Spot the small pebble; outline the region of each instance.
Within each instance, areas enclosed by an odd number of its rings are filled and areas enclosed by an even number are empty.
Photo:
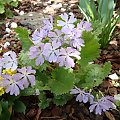
[[[20,11],[19,15],[24,15],[24,11]]]
[[[11,31],[11,29],[7,28],[4,30],[8,33],[12,32]]]
[[[6,42],[5,41],[4,48],[7,48],[10,44],[10,42]]]
[[[17,28],[18,25],[16,24],[18,23],[12,22],[11,24],[11,28]]]
[[[65,12],[67,10],[65,8],[61,8],[61,12]]]

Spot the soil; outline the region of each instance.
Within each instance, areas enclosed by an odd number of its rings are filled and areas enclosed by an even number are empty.
[[[38,106],[38,101],[37,96],[27,96],[29,97],[22,98],[23,102],[27,102],[27,109],[25,114],[19,113],[14,112],[13,116],[12,116],[11,120],[120,120],[120,111],[119,107],[118,110],[111,110],[101,114],[103,115],[95,115],[94,113],[90,113],[88,107],[89,109],[89,104],[85,104],[81,103],[75,101],[75,97],[65,105],[63,106],[56,106],[53,104],[48,108],[41,110]],[[20,3],[19,7],[14,10],[15,15],[18,16],[20,11],[24,11],[24,13],[34,12],[43,13],[46,15],[53,14],[51,15],[56,16],[64,12],[73,12],[78,19],[82,19],[83,17],[79,10],[78,5],[79,4],[78,0],[51,0],[51,3],[50,0],[24,0]],[[101,64],[109,60],[112,64],[112,69],[111,73],[117,73],[120,77],[120,23],[118,23],[116,28],[112,36],[112,40],[108,46],[107,48],[101,50],[101,53],[99,58],[94,62],[100,64]],[[0,25],[0,44],[3,49],[4,50],[0,53],[0,57],[5,52],[9,50],[12,50],[19,54],[21,50],[21,44],[19,40],[16,40],[14,32],[9,33],[5,32],[6,28],[4,23]],[[115,93],[120,93],[120,87],[115,87],[111,84],[111,80],[107,78],[103,81],[103,82],[99,87],[99,89],[107,94],[112,95],[117,94]],[[21,24],[19,19],[18,21],[15,17],[11,19],[5,18],[5,23],[17,22],[18,26],[26,27],[32,31],[35,31],[32,29],[27,25]],[[3,44],[8,41],[9,43],[10,41],[10,46],[7,48],[3,48]],[[116,10],[120,7],[117,3],[117,7]],[[19,10],[19,12],[15,11]]]

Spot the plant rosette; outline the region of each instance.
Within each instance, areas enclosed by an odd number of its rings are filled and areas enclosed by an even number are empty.
[[[74,96],[70,94],[73,94],[77,96],[75,100],[83,103],[90,102],[90,106],[89,108],[90,112],[95,111],[96,114],[100,114],[107,110],[114,109],[114,97],[110,96],[104,96],[103,94],[99,94],[99,90],[95,91],[94,88],[100,85],[105,77],[107,77],[111,70],[111,66],[110,62],[107,62],[103,65],[93,64],[93,61],[99,57],[100,51],[100,44],[98,43],[98,39],[96,35],[92,31],[93,29],[91,23],[84,21],[80,21],[75,18],[73,13],[68,14],[64,13],[59,16],[55,19],[51,16],[43,21],[44,26],[39,29],[35,30],[32,35],[32,40],[29,36],[30,32],[28,30],[21,28],[15,28],[18,37],[21,41],[22,45],[22,50],[18,57],[14,51],[9,51],[3,54],[3,56],[0,60],[1,76],[2,78],[0,86],[4,89],[6,94],[18,96],[38,95],[39,101],[39,107],[43,109],[49,106],[49,103],[52,102],[57,105],[63,105]],[[45,92],[48,91],[53,97],[48,99]],[[23,103],[17,102],[21,104]]]

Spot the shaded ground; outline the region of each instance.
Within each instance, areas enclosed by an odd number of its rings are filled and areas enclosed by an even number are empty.
[[[38,103],[37,97],[33,96],[28,97],[24,98],[23,99],[27,106],[27,110],[25,115],[18,113],[14,113],[12,119],[13,120],[120,120],[120,111],[113,110],[108,112],[103,113],[101,116],[97,115],[97,117],[94,113],[90,113],[88,109],[89,108],[89,104],[85,104],[76,102],[74,98],[65,105],[61,107],[58,107],[54,105],[52,105],[48,108],[44,110],[40,110],[38,107],[37,103]],[[15,12],[16,15],[19,15],[20,12],[23,11],[26,13],[31,12],[35,12],[47,14],[51,14],[55,16],[60,14],[64,12],[73,12],[76,16],[77,18],[82,19],[82,15],[80,13],[77,4],[78,6],[78,0],[53,0],[53,2],[50,2],[50,0],[41,0],[37,2],[36,1],[38,0],[24,0],[15,11],[19,10],[19,12]],[[112,73],[117,73],[119,76],[120,74],[120,26],[119,24],[114,32],[111,44],[105,49],[101,51],[101,53],[100,58],[96,61],[95,62],[99,64],[103,63],[106,61],[111,61],[112,65]],[[21,49],[21,45],[19,40],[15,40],[15,33],[13,32],[9,34],[5,32],[5,26],[4,24],[0,26],[0,42],[1,46],[7,41],[9,41],[11,45],[7,48],[8,49],[3,48],[3,52],[5,52],[9,50],[13,50],[17,53],[19,53]],[[107,94],[112,95],[116,93],[120,93],[120,87],[116,88],[111,84],[111,80],[107,79],[103,81],[104,82],[100,85],[99,89]],[[6,23],[8,22],[12,22],[14,21],[18,23],[18,27],[19,26],[27,27],[33,31],[34,30],[31,25],[31,21],[30,24],[26,24],[25,19],[23,23],[22,24],[21,19],[17,18],[12,18],[14,19],[6,19]],[[4,53],[0,53],[1,56]]]

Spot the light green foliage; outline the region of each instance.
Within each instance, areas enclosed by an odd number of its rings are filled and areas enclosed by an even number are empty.
[[[26,88],[20,92],[20,96],[29,96],[35,94],[35,88],[29,88],[31,87],[27,88]]]
[[[9,105],[8,101],[5,101],[1,100],[0,103],[0,120],[10,120],[10,112],[8,111],[9,107]]]
[[[66,69],[62,68],[59,68],[55,69],[52,73],[52,79],[48,82],[50,83],[48,83],[50,87],[52,92],[57,95],[61,95],[69,92],[69,90],[73,88],[74,82],[75,77],[73,73],[70,72]]]
[[[15,31],[18,35],[18,37],[22,43],[22,50],[25,52],[29,50],[29,49],[33,44],[30,38],[29,37],[29,33],[27,29],[23,28],[16,28]]]
[[[49,73],[50,74],[49,72],[48,74],[44,71],[40,72],[38,69],[36,72],[36,83],[35,88],[41,90],[39,91],[46,90],[50,90],[49,85],[48,87],[48,82],[50,79]]]
[[[78,62],[82,67],[87,65],[89,63],[87,62],[92,62],[92,61],[97,59],[98,58],[100,53],[100,48],[99,50],[100,46],[98,42],[98,40],[96,36],[90,32],[83,32],[82,37],[85,42],[85,46],[82,48],[81,53],[81,58]]]
[[[16,112],[24,113],[25,114],[26,107],[24,103],[21,101],[15,101],[13,107]]]
[[[118,15],[116,16],[114,15],[114,11],[115,5],[114,0],[97,0],[96,2],[98,3],[98,7],[97,8],[94,0],[80,0],[79,6],[80,10],[83,14],[87,21],[91,22],[93,25],[94,30],[93,28],[94,32],[95,31],[95,28],[100,26],[102,25],[102,27],[100,27],[99,33],[101,34],[99,34],[97,33],[98,29],[96,29],[97,30],[96,32],[99,37],[99,43],[100,43],[102,48],[106,47],[108,44],[113,31],[115,29],[117,21],[118,21],[119,17]],[[96,24],[96,20],[97,22],[99,24]],[[100,31],[101,29],[101,33]]]
[[[12,11],[8,8],[11,7],[17,7],[18,5],[18,0],[14,1],[15,0],[0,0],[0,14],[5,14],[7,18],[8,16],[10,19],[13,15]]]
[[[82,88],[85,88],[86,87],[90,89],[96,86],[99,86],[102,82],[104,78],[105,80],[105,77],[107,77],[111,70],[111,66],[110,62],[106,62],[102,67],[100,65],[96,64],[91,64],[85,67],[87,68],[84,68],[84,70],[83,74],[81,71],[80,74],[78,72],[77,76],[80,75],[79,77],[80,81],[79,83]],[[82,77],[81,78],[81,73],[82,73]]]
[[[35,62],[34,60],[29,59],[28,52],[29,51],[25,52],[24,53],[23,49],[19,55],[19,64],[23,65],[24,66],[29,66],[36,67]]]
[[[56,96],[55,94],[53,100],[54,104],[58,105],[57,106],[66,104],[69,99],[70,101],[71,97],[69,94],[64,94],[62,95],[58,95]]]
[[[48,98],[46,96],[44,92],[41,92],[38,98],[39,98],[40,101],[38,105],[41,109],[44,109],[49,106],[51,100]]]

